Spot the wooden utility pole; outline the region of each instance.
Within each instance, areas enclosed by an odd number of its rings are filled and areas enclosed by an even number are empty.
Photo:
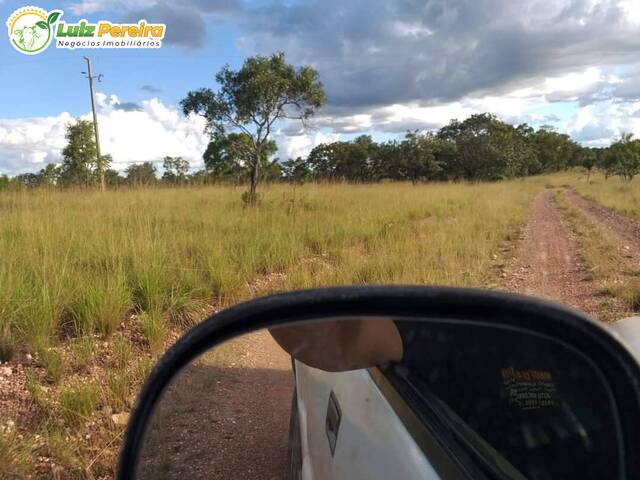
[[[89,83],[93,121],[95,137],[97,161],[96,165],[97,165],[100,181],[101,190],[103,191],[106,189],[105,180],[105,174],[100,151],[100,146],[98,125],[94,95],[95,96],[93,84],[93,79],[91,61],[89,57],[83,57],[87,63],[87,71],[86,73]],[[96,80],[100,81],[102,75],[98,75]]]

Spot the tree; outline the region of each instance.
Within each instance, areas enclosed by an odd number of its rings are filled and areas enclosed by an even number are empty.
[[[611,145],[610,149],[612,157],[615,159],[615,172],[629,182],[633,180],[634,176],[640,173],[640,140],[633,140],[631,133],[623,133],[618,141]]]
[[[250,136],[244,133],[231,132],[225,135],[217,135],[209,144],[203,156],[204,162],[207,170],[216,181],[225,180],[239,183],[251,178],[254,166],[254,161],[251,151],[252,140]],[[268,168],[274,168],[268,159],[277,152],[277,145],[272,139],[263,144],[258,162],[258,171]],[[258,179],[264,179],[264,175],[259,175]]]
[[[296,159],[292,159],[282,162],[281,166],[283,178],[287,181],[293,183],[303,183],[310,178],[311,172],[305,159],[301,157],[297,157]]]
[[[243,149],[242,157],[245,167],[249,170],[250,182],[248,198],[250,203],[255,204],[259,169],[264,158],[274,124],[281,119],[295,119],[303,122],[314,114],[324,103],[325,97],[322,85],[319,81],[317,71],[310,67],[304,66],[297,69],[286,62],[283,52],[268,57],[260,55],[246,59],[240,71],[233,71],[228,65],[222,68],[215,77],[219,87],[217,92],[207,88],[189,92],[181,104],[184,114],[196,113],[205,117],[207,124],[207,131],[215,138],[225,138],[229,130],[245,134],[241,142],[234,142],[234,148]]]
[[[461,178],[469,180],[495,180],[528,174],[534,168],[536,160],[535,152],[530,146],[526,138],[528,130],[526,126],[521,126],[518,130],[509,124],[501,121],[493,115],[485,113],[473,115],[462,122],[453,120],[438,132],[437,137],[455,144],[455,155],[449,158],[450,163],[446,164],[446,168],[454,179]]]
[[[95,185],[101,179],[101,172],[108,168],[111,158],[108,154],[101,157],[100,161],[96,160],[97,154],[92,122],[84,120],[77,120],[75,123],[67,125],[67,131],[65,136],[67,144],[62,151],[63,162],[60,167],[59,180],[61,184],[68,186],[81,186],[85,187]]]
[[[150,162],[144,162],[140,164],[131,164],[126,170],[126,179],[128,184],[134,186],[145,186],[154,184],[157,180],[156,173],[156,167]]]
[[[581,150],[581,158],[582,158],[581,162],[582,166],[587,172],[587,183],[590,183],[590,176],[593,169],[596,166],[597,160],[596,152],[592,149],[586,148]]]
[[[50,163],[40,170],[39,174],[40,178],[40,185],[47,186],[55,186],[58,182],[60,174],[60,168],[54,164]]]
[[[163,162],[163,167],[164,171],[162,179],[170,183],[179,184],[186,184],[189,167],[189,162],[181,157],[180,156],[176,157],[166,156]]]
[[[416,131],[406,133],[404,140],[399,144],[401,162],[400,169],[401,179],[411,180],[414,183],[435,178],[442,169],[442,166],[436,157],[435,153],[438,140],[431,135],[421,135]]]
[[[125,184],[126,179],[119,174],[119,172],[113,169],[106,169],[104,173],[104,178],[106,186],[110,187],[114,187],[116,188],[121,186]]]
[[[308,167],[315,179],[339,180],[355,182],[371,180],[373,171],[371,167],[375,152],[376,146],[369,135],[362,135],[350,142],[335,142],[327,144],[321,144],[313,148],[307,159]]]
[[[280,180],[282,177],[282,168],[278,158],[276,158],[270,161],[266,159],[265,163],[260,167],[260,173],[259,177],[261,181],[268,182],[272,182]]]
[[[20,185],[28,188],[32,188],[36,187],[40,185],[40,175],[33,173],[23,173],[25,174],[20,174],[16,176],[13,180]]]

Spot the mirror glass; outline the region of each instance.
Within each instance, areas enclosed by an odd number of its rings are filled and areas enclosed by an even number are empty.
[[[319,320],[250,333],[209,350],[180,373],[168,387],[155,410],[138,463],[137,478],[202,479],[232,478],[255,479],[292,478],[334,479],[443,478],[453,469],[463,470],[473,478],[555,479],[578,478],[585,479],[622,478],[625,474],[620,422],[606,379],[584,352],[532,332],[450,319],[342,318]]]

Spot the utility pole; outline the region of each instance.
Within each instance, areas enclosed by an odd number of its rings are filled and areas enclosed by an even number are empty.
[[[94,129],[96,146],[97,164],[96,162],[100,179],[101,190],[103,191],[106,189],[105,180],[105,174],[100,151],[100,147],[98,125],[95,103],[93,82],[94,78],[92,71],[91,61],[89,57],[82,57],[86,60],[87,66],[87,70],[86,75],[89,81],[90,94]],[[102,76],[101,74],[95,77],[98,81],[101,81]]]

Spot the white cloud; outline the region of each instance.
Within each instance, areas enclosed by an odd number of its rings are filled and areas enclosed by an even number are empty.
[[[637,0],[621,0],[619,4],[624,11],[626,20],[630,23],[635,25],[640,24],[640,2]]]
[[[318,131],[312,134],[308,133],[302,133],[298,135],[288,135],[279,130],[274,136],[278,146],[278,156],[282,162],[291,158],[306,157],[311,150],[316,146],[322,143],[328,143],[340,140],[340,135],[335,133],[329,133]]]
[[[582,107],[576,113],[566,124],[564,130],[585,145],[594,146],[605,146],[624,132],[633,133],[636,138],[640,138],[640,118],[638,114],[640,110],[640,102],[618,102],[611,99]]]
[[[131,111],[118,108],[121,104],[116,95],[96,94],[99,113],[98,114],[102,153],[113,155],[113,168],[123,170],[129,163],[147,161],[160,161],[165,155],[182,156],[190,161],[192,168],[202,168],[202,155],[208,142],[207,136],[203,132],[205,119],[195,116],[185,117],[176,109],[166,105],[154,98],[142,102],[137,110]],[[0,119],[0,171],[12,174],[24,172],[36,171],[48,163],[57,163],[61,161],[61,151],[65,144],[65,126],[74,119],[69,113],[64,112],[56,116],[15,119]],[[90,120],[92,116],[88,113],[79,118]]]

